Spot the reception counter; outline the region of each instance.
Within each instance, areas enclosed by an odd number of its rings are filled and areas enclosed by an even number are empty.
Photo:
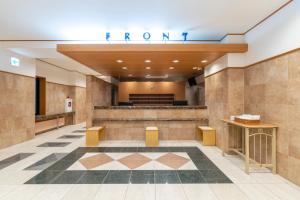
[[[159,128],[159,140],[192,140],[196,139],[196,127],[200,125],[208,125],[208,121],[207,110],[205,106],[108,106],[95,106],[93,116],[93,126],[106,126],[106,139],[111,140],[145,140],[145,127],[150,126],[155,126]]]

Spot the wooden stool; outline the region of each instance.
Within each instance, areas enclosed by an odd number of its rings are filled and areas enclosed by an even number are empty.
[[[86,130],[86,146],[98,146],[98,144],[100,139],[104,138],[104,127],[93,127]]]
[[[207,126],[199,126],[198,128],[198,132],[200,140],[204,146],[215,146],[216,142],[216,133],[215,129],[212,128]]]
[[[146,127],[146,146],[149,147],[154,147],[158,146],[158,128],[156,127]]]

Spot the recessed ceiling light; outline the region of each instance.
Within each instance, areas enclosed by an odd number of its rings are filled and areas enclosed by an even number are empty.
[[[127,70],[127,67],[122,67],[123,70]]]
[[[205,60],[200,61],[203,63],[207,63],[209,61]]]
[[[123,60],[116,60],[116,62],[121,63],[123,63]]]
[[[173,67],[169,67],[170,70],[173,70],[175,68]]]
[[[150,67],[146,67],[147,70],[150,70],[152,68]]]
[[[195,70],[199,68],[198,67],[194,67],[191,69]]]
[[[145,60],[145,63],[150,63],[152,61],[150,60]]]
[[[180,61],[178,60],[173,60],[173,63],[178,63]]]

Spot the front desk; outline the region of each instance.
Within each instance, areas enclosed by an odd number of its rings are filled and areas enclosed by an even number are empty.
[[[196,139],[196,127],[202,125],[208,125],[208,116],[206,106],[109,106],[111,107],[103,106],[95,106],[93,116],[93,126],[106,126],[106,140],[145,140],[145,127],[154,126],[159,128],[159,140],[192,140]]]

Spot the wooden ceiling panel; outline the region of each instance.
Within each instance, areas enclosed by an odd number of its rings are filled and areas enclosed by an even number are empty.
[[[118,45],[108,45],[94,44],[90,45],[86,44],[77,45],[63,44],[58,46],[58,51],[71,58],[95,70],[104,75],[110,75],[117,78],[124,77],[128,77],[130,73],[134,77],[144,77],[148,74],[155,76],[163,76],[167,74],[170,77],[189,77],[199,74],[198,70],[192,69],[195,67],[203,68],[204,67],[227,53],[242,52],[247,51],[247,44],[236,44],[232,45],[222,44],[183,44],[145,45],[132,45],[128,44]],[[151,63],[146,63],[145,60],[151,60]],[[202,63],[203,59],[208,61],[206,63]],[[122,63],[118,63],[117,60],[122,60]],[[178,60],[178,63],[174,63],[173,60]],[[146,69],[146,67],[150,67],[152,69]],[[124,66],[128,69],[123,69]],[[175,69],[170,69],[171,66]]]

